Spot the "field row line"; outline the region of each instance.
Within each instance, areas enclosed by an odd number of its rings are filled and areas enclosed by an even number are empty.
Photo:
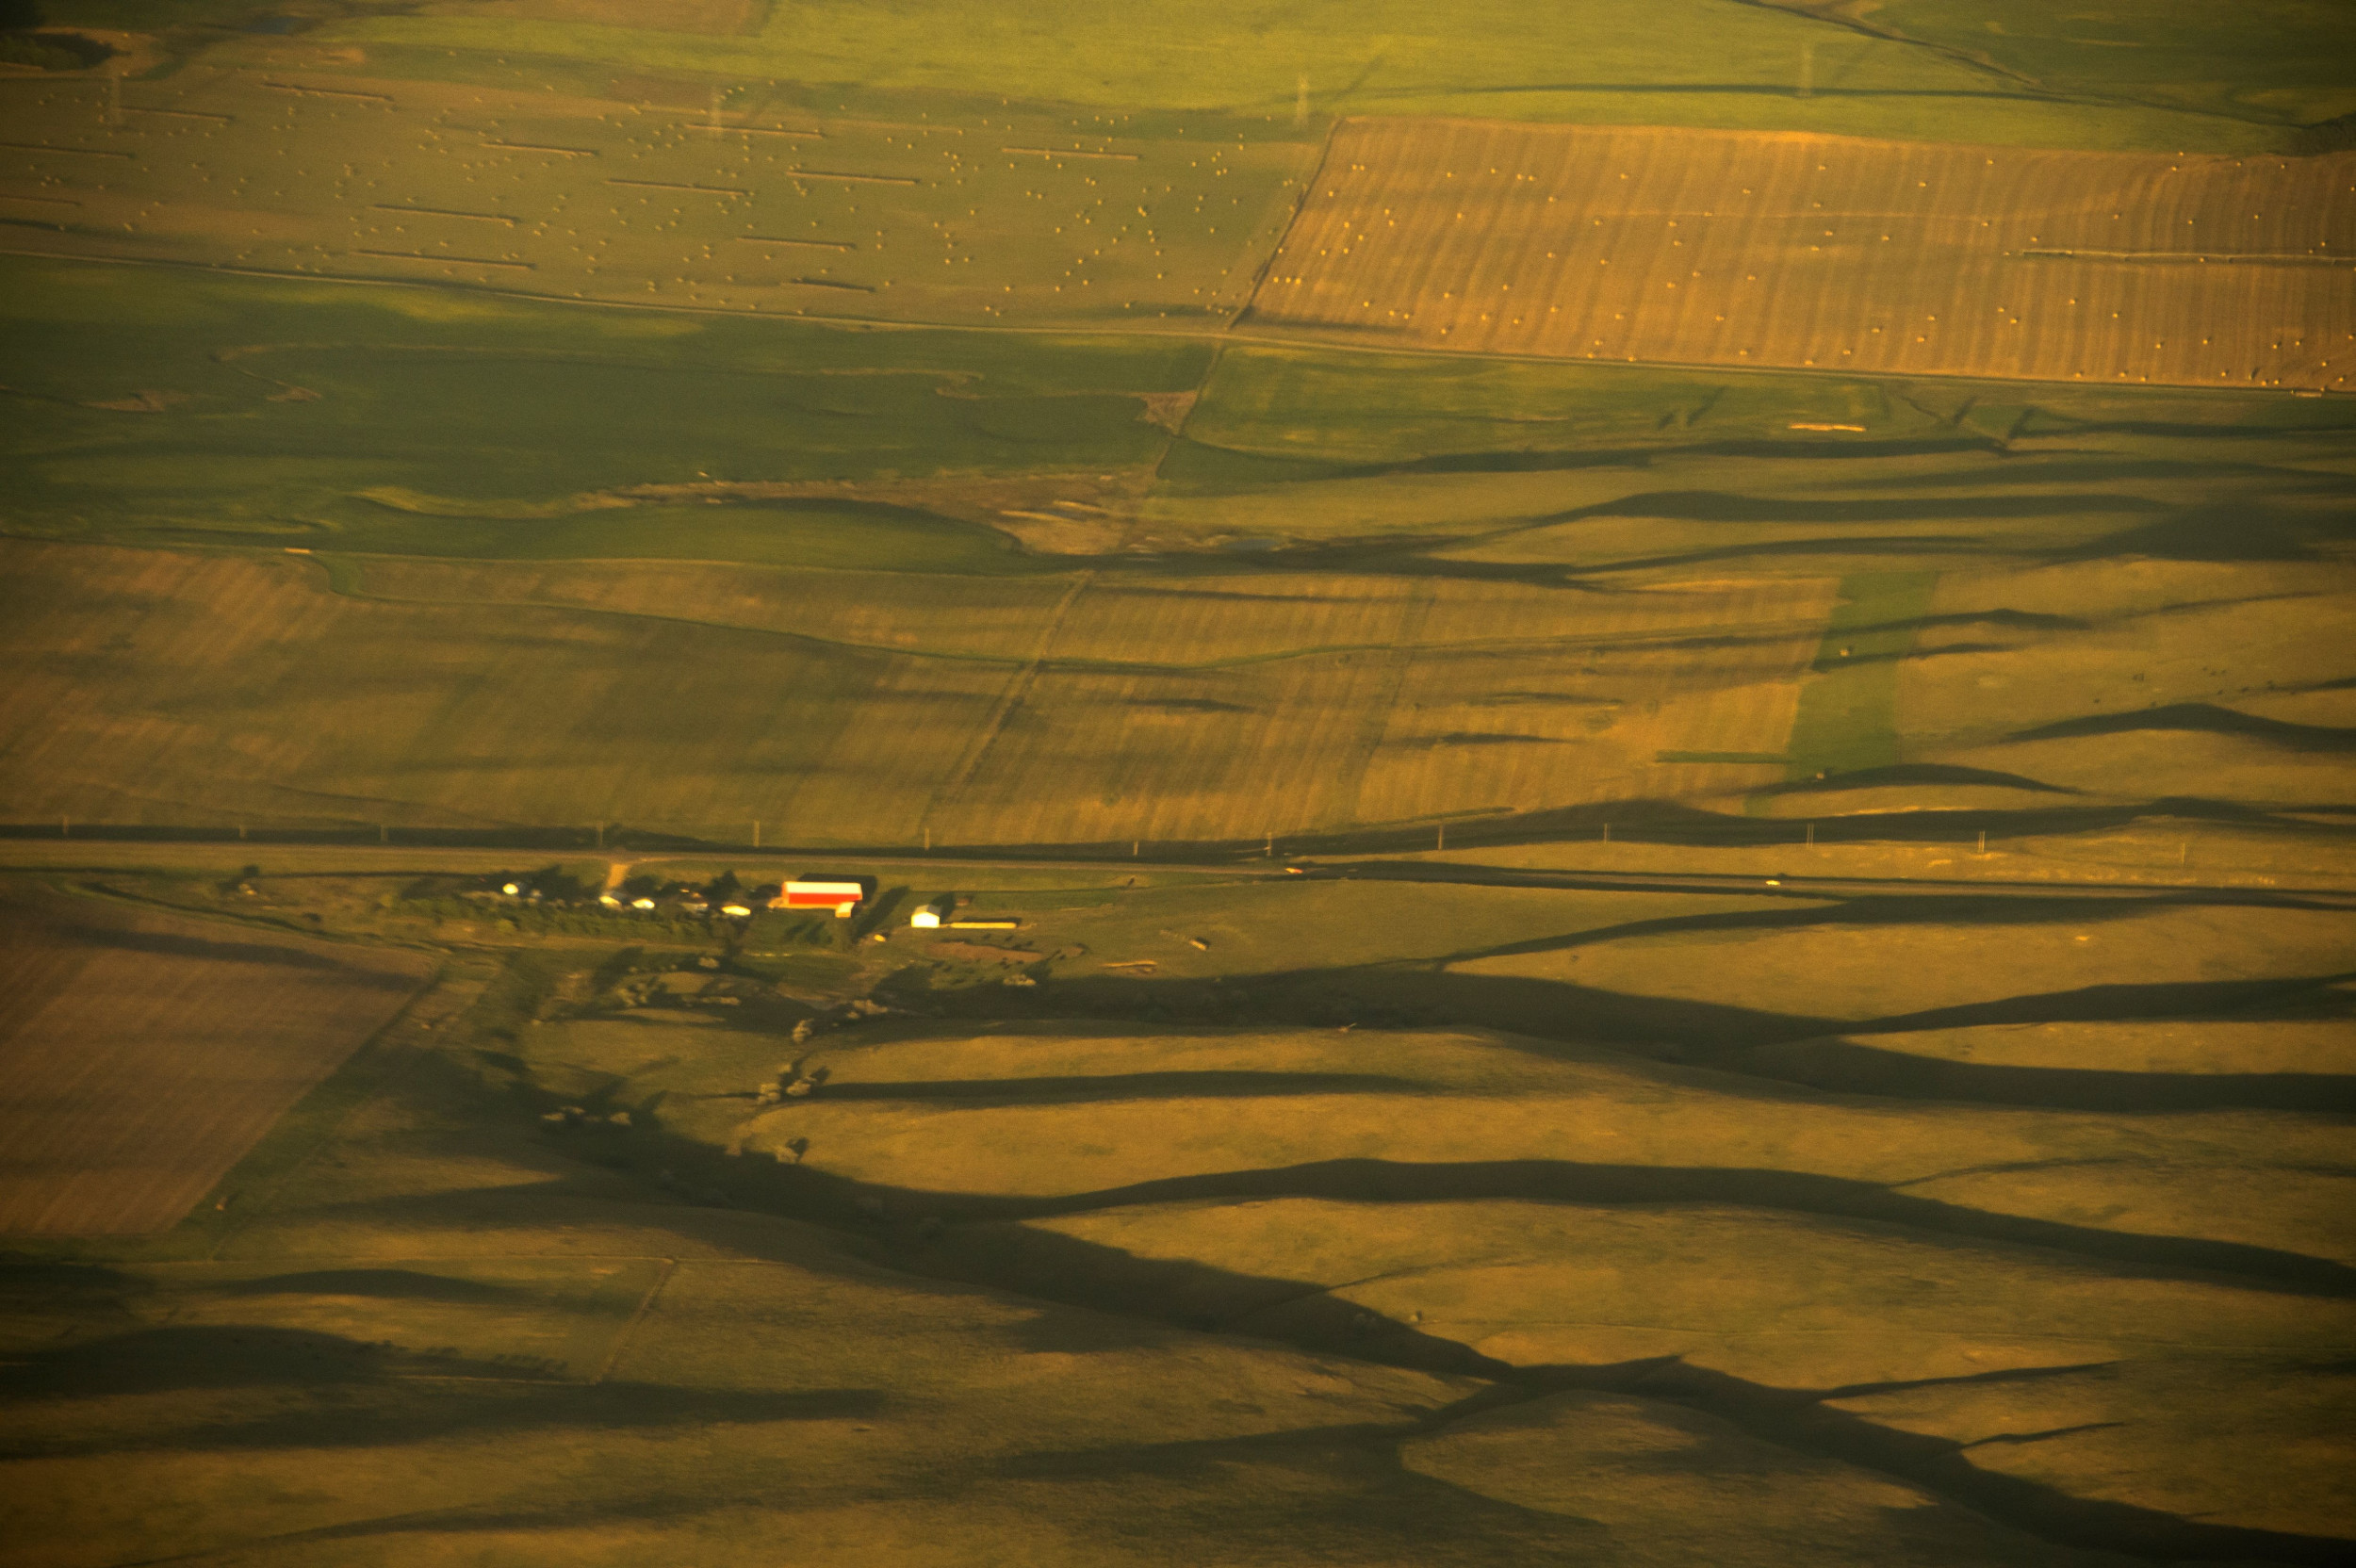
[[[1108,674],[1181,674],[1258,666],[1296,660],[1362,653],[1430,654],[1515,649],[1620,650],[1675,646],[1708,629],[1699,627],[1670,634],[1638,632],[1481,638],[1434,642],[1394,641],[1312,645],[1184,662],[1043,655],[1034,657],[865,643],[784,629],[748,626],[651,612],[532,600],[411,597],[335,585],[331,590],[348,597],[396,605],[594,614],[693,627],[715,631],[777,637],[852,653],[1022,668]],[[1740,640],[1747,644],[1773,645],[1819,632],[1813,624],[1779,631],[1759,631]],[[661,563],[741,567],[742,562],[679,562],[672,558],[650,558]],[[345,556],[346,560],[406,561],[448,558]]]

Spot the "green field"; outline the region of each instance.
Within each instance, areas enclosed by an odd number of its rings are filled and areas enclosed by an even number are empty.
[[[1815,129],[1910,139],[2241,148],[2261,146],[2268,130],[2349,113],[2356,101],[2330,62],[2355,45],[2343,12],[2307,0],[2244,8],[2230,27],[2186,7],[2121,8],[2064,25],[2037,8],[2014,6],[1999,20],[1938,0],[1883,8],[1857,29],[1805,14],[1814,8],[1592,0],[1574,8],[1524,3],[1485,15],[1481,32],[1440,27],[1429,8],[1391,1],[1375,7],[1323,4],[1238,19],[1232,8],[1192,3],[1116,20],[1090,7],[1060,4],[986,21],[955,5],[914,5],[887,13],[842,3],[775,11],[758,30],[723,38],[501,20],[491,6],[437,5],[436,15],[345,23],[323,38],[418,51],[456,51],[521,74],[555,61],[703,77],[777,79],[941,94],[971,93],[977,76],[1017,99],[1140,111],[1209,108],[1286,122],[1301,114],[1400,113]]]
[[[2328,799],[2345,694],[2315,659],[2349,613],[2332,557],[2346,536],[2348,412],[2334,400],[2048,389],[1987,398],[1956,385],[1415,358],[1178,339],[847,328],[12,259],[11,335],[36,351],[10,388],[21,667],[84,683],[70,754],[34,743],[54,711],[24,689],[16,709],[18,820],[472,826],[616,823],[740,841],[759,820],[800,842],[1229,841],[1648,801],[1789,815],[1926,806],[2021,808],[1980,826],[2043,831],[2034,808],[2203,798],[2293,811]],[[2122,776],[2109,760],[2141,737],[2191,753]],[[358,678],[378,694],[362,723],[320,726]],[[225,704],[231,669],[283,672]],[[206,598],[257,607],[223,622],[193,612]],[[182,719],[200,710],[235,739],[209,743]],[[1190,397],[1180,436],[1153,400]],[[81,665],[53,660],[111,624]],[[461,701],[438,696],[448,671],[471,672]],[[190,613],[132,615],[158,594]]]

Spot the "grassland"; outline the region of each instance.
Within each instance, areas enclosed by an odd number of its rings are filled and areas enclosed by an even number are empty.
[[[434,0],[423,6],[50,0],[62,22],[146,30],[123,74],[0,78],[0,899],[125,939],[8,1030],[71,1016],[158,1067],[106,1102],[142,1156],[207,1138],[215,1162],[167,1231],[0,1222],[0,1561],[1106,1564],[2329,1564],[2348,1556],[2350,1033],[2351,411],[2344,396],[1973,378],[2046,360],[1644,366],[1235,323],[1338,122],[1406,114],[1492,121],[1495,146],[1825,147],[1917,137],[1922,168],[2026,175],[2240,159],[2261,186],[2354,106],[2332,50],[2346,19],[2286,0],[2223,12],[1622,1],[1459,18],[1394,5],[1103,11],[637,0]],[[2346,270],[2311,267],[2279,316],[2239,262],[2135,268],[2229,301],[2203,333],[2336,331]],[[862,917],[715,916],[662,887],[870,872]],[[299,1009],[356,972],[384,1011],[434,974],[364,1046]],[[1685,253],[1607,188],[1612,269]],[[51,1122],[8,1146],[113,1159],[106,1127]],[[941,898],[1011,926],[917,932],[908,911]],[[2338,242],[2336,195],[2268,238]],[[2052,234],[2101,250],[2128,202]],[[40,1054],[26,1083],[128,1060]],[[603,886],[657,889],[652,912],[597,905]]]
[[[2345,20],[2315,6],[2269,5],[2247,27],[2222,28],[2184,5],[2139,8],[2088,41],[2037,17],[1994,58],[1978,25],[1943,6],[1909,6],[1905,20],[1867,31],[1789,8],[1609,0],[1570,13],[1523,2],[1485,15],[1481,30],[1437,26],[1429,10],[1388,0],[1374,6],[1312,5],[1242,22],[1222,8],[1189,3],[1119,21],[1069,3],[980,23],[952,5],[909,6],[883,17],[851,4],[798,8],[726,40],[509,19],[508,7],[437,5],[438,15],[368,20],[318,34],[321,45],[411,53],[447,73],[461,57],[483,78],[565,70],[694,82],[796,79],[841,97],[864,90],[973,94],[977,81],[1015,100],[1108,107],[1121,114],[1211,108],[1273,122],[1366,112],[1809,129],[1932,139],[2239,148],[2263,145],[2275,127],[2328,119],[2356,106],[2311,53],[2317,39],[2345,38]],[[2205,48],[2184,48],[2195,28]]]
[[[844,1560],[1177,1561],[1159,1532],[1185,1526],[1186,1560],[1318,1553],[1350,1562],[1644,1561],[1690,1549],[1718,1560],[2079,1564],[2225,1552],[2249,1562],[2322,1562],[2349,1529],[2332,1499],[2344,1447],[2346,1132],[2315,1096],[2342,1094],[2345,996],[2315,1002],[2305,1049],[2276,1020],[2344,950],[2331,916],[2290,905],[1908,900],[1909,961],[1847,936],[1864,907],[1774,897],[925,867],[893,874],[911,898],[951,889],[1024,923],[977,941],[1037,955],[1019,971],[931,951],[920,933],[859,946],[855,981],[777,980],[749,938],[680,948],[430,922],[431,854],[399,871],[261,874],[81,872],[79,882],[187,914],[450,945],[453,958],[417,1020],[353,1059],[168,1236],[18,1243],[8,1265],[11,1538],[31,1560],[93,1561],[202,1548],[283,1561],[425,1561],[459,1548],[515,1558],[764,1560],[781,1532]],[[1503,972],[1482,946],[1579,954],[1577,978]],[[2098,1021],[2038,988],[2077,982],[2109,1001]],[[789,1070],[817,1091],[769,1108],[752,1091]],[[1845,1012],[1849,1072],[1810,1033]],[[94,1523],[86,1500],[130,1483],[139,1499]],[[1859,1094],[1863,1059],[1917,1066]],[[2209,1086],[2199,1102],[2153,1109],[2188,1073]],[[1489,1011],[1535,1032],[1462,1027]],[[1957,1026],[1970,1009],[2031,1022]]]
[[[176,1224],[283,1115],[399,1011],[430,971],[424,956],[382,948],[338,948],[289,935],[261,937],[192,923],[151,910],[65,899],[17,887],[4,906],[9,1013],[0,1042],[8,1089],[0,1103],[0,1133],[10,1152],[0,1193],[0,1231],[23,1235],[162,1233]]]
[[[1891,806],[1994,812],[1961,826],[2013,837],[2188,799],[2298,815],[2329,804],[2345,706],[2319,649],[2345,621],[2346,411],[2331,399],[2045,388],[2032,400],[1921,380],[1754,376],[1146,339],[842,330],[809,323],[628,315],[546,303],[17,261],[16,331],[45,351],[17,375],[10,532],[52,541],[16,551],[10,792],[18,821],[476,827],[619,823],[704,837],[884,844],[1224,841],[1357,831],[1477,813],[1516,822],[1633,802],[1713,803],[1910,832]],[[361,670],[371,697],[365,725],[330,723]],[[223,707],[228,670],[280,672]],[[1192,400],[1179,435],[1147,418],[1166,399]]]
[[[287,62],[208,56],[165,80],[118,90],[96,78],[0,80],[0,122],[10,127],[0,175],[0,207],[21,250],[304,276],[363,278],[707,313],[1146,331],[1219,322],[1240,308],[1317,152],[1311,130],[1237,125],[1215,113],[1134,127],[992,102],[946,120],[908,97],[817,111],[773,89],[649,105],[622,83],[555,95],[542,83],[501,87],[375,74],[333,50]]]

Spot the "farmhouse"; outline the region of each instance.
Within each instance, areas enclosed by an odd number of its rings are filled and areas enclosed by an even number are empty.
[[[839,918],[847,918],[875,894],[875,883],[874,877],[827,875],[790,879],[784,884],[780,893],[770,901],[771,908],[806,908],[831,907]]]
[[[953,895],[942,895],[918,907],[911,915],[909,924],[915,928],[928,929],[941,927],[945,917],[954,909],[955,901]]]

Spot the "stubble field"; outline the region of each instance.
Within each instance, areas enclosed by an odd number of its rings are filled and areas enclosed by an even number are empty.
[[[2070,382],[2348,389],[2356,351],[2356,153],[2299,159],[2112,154],[1858,141],[1805,135],[1354,120],[1337,127],[1308,197],[1253,299],[1249,321],[1360,343],[1596,359]]]
[[[161,1233],[178,1222],[281,1117],[400,1010],[432,969],[427,956],[376,947],[337,947],[288,935],[265,936],[18,887],[1,906],[9,1006],[0,1036],[6,1087],[0,1094],[0,1140],[9,1151],[0,1191],[0,1231],[24,1236]]]

